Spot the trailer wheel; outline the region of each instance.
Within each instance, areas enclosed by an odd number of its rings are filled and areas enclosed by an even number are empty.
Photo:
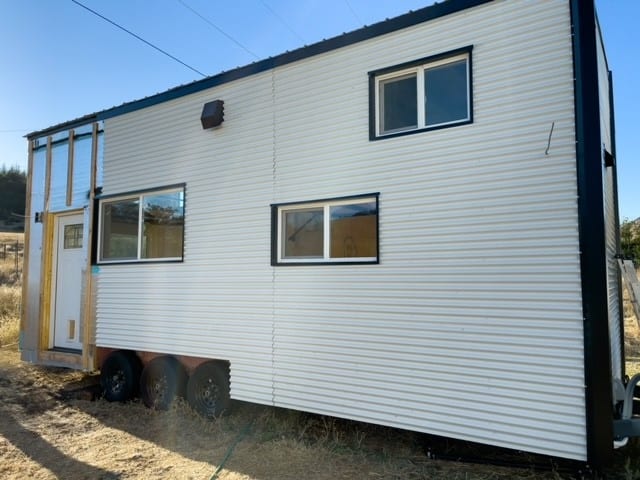
[[[140,377],[140,395],[144,403],[147,407],[159,410],[167,410],[176,397],[184,395],[187,377],[186,371],[184,367],[179,361],[172,357],[166,356],[162,356],[154,359],[145,366]]]
[[[187,384],[187,400],[191,407],[201,415],[206,418],[212,418],[217,416],[229,408],[230,401],[229,388],[229,380],[226,366],[216,362],[207,362],[200,365],[190,377]]]
[[[121,350],[111,353],[104,362],[101,369],[100,381],[103,393],[103,397],[110,402],[117,401],[123,402],[128,400],[137,395],[142,366],[140,360],[134,352]]]

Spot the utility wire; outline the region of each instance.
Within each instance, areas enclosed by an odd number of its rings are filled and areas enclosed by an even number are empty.
[[[165,55],[184,66],[195,72],[203,77],[206,77],[206,75],[198,70],[175,57],[164,50],[160,48],[120,25],[97,12],[76,0],[70,0],[74,3],[118,28],[146,44],[156,50]]]
[[[187,4],[182,0],[177,0],[178,2],[193,13],[230,40],[249,54],[257,60],[261,59],[257,55],[242,44],[211,21]]]
[[[306,43],[305,39],[294,30],[281,16],[277,14],[277,12],[272,9],[265,1],[261,0],[261,2],[266,9],[274,16],[292,33],[301,41],[304,43]]]
[[[362,21],[356,13],[349,1],[350,0],[345,0],[345,2],[352,14],[357,21],[360,25],[364,25]]]

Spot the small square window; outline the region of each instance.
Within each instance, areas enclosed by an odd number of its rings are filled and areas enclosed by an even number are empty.
[[[378,198],[377,194],[358,197],[273,206],[274,232],[272,265],[286,264],[345,263],[378,263]]]
[[[69,249],[82,248],[83,242],[83,224],[71,224],[64,226],[64,240],[63,249]]]
[[[371,119],[371,138],[373,139],[468,123],[472,122],[471,93],[471,46],[459,50],[370,73],[372,102]]]

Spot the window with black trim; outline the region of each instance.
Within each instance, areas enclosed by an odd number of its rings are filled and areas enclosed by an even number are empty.
[[[370,72],[371,120],[371,135],[372,139],[398,135],[468,123],[472,121],[471,77],[471,46],[455,51],[376,71]]]
[[[102,198],[99,202],[99,228],[98,263],[113,263],[137,261],[181,261],[183,257],[184,225],[184,186]]]
[[[290,264],[347,263],[378,263],[378,193],[363,196],[276,205],[272,206],[273,237],[272,242],[272,265]]]

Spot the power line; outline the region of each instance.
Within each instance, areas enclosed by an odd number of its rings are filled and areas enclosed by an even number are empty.
[[[257,60],[261,59],[257,55],[242,44],[211,21],[187,4],[182,0],[177,0],[178,2],[212,27],[231,41],[248,53]]]
[[[349,1],[350,0],[345,0],[345,2],[352,14],[357,21],[358,23],[362,25],[363,23],[351,5]]]
[[[160,48],[127,29],[115,22],[102,15],[76,0],[70,0],[74,3],[111,24],[116,27],[120,29],[170,58],[193,71],[203,77],[206,77],[206,75],[198,70],[182,61]]]
[[[300,36],[293,28],[264,1],[261,0],[261,2],[266,9],[274,16],[292,33],[301,41],[304,43],[306,43],[305,39]]]

